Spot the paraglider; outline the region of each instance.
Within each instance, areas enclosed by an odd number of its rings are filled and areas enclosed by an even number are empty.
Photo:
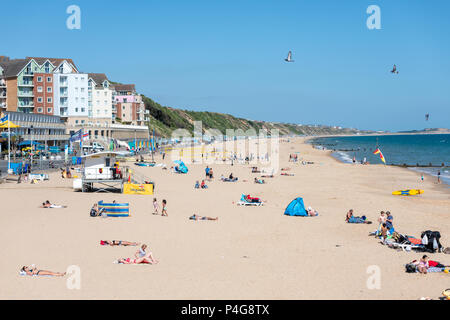
[[[389,72],[396,74],[400,73],[397,71],[397,68],[395,64],[394,63],[393,69]]]
[[[428,121],[429,120],[429,116],[428,112],[425,116],[425,120]]]
[[[283,59],[287,62],[294,62],[294,60],[292,60],[292,52],[290,51],[289,50],[288,55],[286,59]]]

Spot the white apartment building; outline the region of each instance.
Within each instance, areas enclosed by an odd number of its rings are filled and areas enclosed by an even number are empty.
[[[90,122],[97,124],[104,123],[111,124],[113,115],[113,93],[114,89],[111,85],[105,74],[98,74],[90,73],[88,83],[88,107]]]
[[[88,117],[88,74],[80,73],[73,69],[71,65],[67,63],[63,63],[58,69],[54,71],[54,114],[64,117]]]

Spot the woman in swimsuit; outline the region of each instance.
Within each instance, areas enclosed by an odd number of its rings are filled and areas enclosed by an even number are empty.
[[[49,271],[47,270],[39,270],[35,267],[34,266],[30,267],[23,266],[20,272],[31,276],[38,275],[42,276],[46,275],[51,276],[65,276],[66,274],[66,272],[62,273]]]
[[[205,216],[199,216],[195,214],[192,216],[188,218],[191,220],[209,220],[213,221],[218,220],[218,217],[214,218]]]
[[[151,263],[151,264],[159,262],[153,257],[153,256],[151,252],[146,253],[147,246],[146,244],[142,244],[141,248],[135,253],[136,261],[141,261],[142,258],[142,262],[134,262],[137,263]]]
[[[140,243],[135,242],[131,242],[118,240],[100,240],[100,245],[121,246],[119,245],[126,246],[136,246]]]

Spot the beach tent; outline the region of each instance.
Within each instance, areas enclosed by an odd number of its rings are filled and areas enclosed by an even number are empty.
[[[284,213],[285,215],[294,216],[308,216],[304,206],[303,199],[300,197],[299,197],[290,202],[290,203],[286,208]]]
[[[176,168],[175,166],[175,171],[178,173],[184,173],[184,174],[188,172],[188,168],[186,166],[183,161],[180,161],[178,160],[173,162],[177,164]]]

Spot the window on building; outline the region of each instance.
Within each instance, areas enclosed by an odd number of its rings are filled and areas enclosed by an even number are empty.
[[[38,86],[37,88],[37,92],[43,92],[43,87],[42,86]]]
[[[78,103],[78,97],[76,97],[75,100],[76,103]]]
[[[80,122],[77,120],[75,120],[75,123],[78,124]]]
[[[81,112],[85,112],[85,108],[81,108]]]
[[[84,93],[85,89],[86,88],[80,88],[81,93]]]
[[[78,108],[75,108],[75,112],[78,112]]]
[[[47,103],[52,103],[52,98],[50,97],[47,98]]]
[[[42,97],[38,97],[37,99],[38,103],[42,103],[43,102],[43,98]]]
[[[85,102],[85,98],[82,97],[81,99],[81,103],[84,104]]]
[[[47,108],[47,113],[52,113],[52,108]]]
[[[42,82],[42,77],[40,76],[38,76],[37,79],[38,82]]]
[[[51,93],[52,91],[52,87],[47,87],[47,93]]]
[[[43,111],[43,108],[37,108],[37,112],[40,113],[44,112]]]
[[[85,120],[81,120],[81,123],[84,124],[85,122]]]
[[[51,77],[47,77],[47,82],[52,82],[52,78]]]

